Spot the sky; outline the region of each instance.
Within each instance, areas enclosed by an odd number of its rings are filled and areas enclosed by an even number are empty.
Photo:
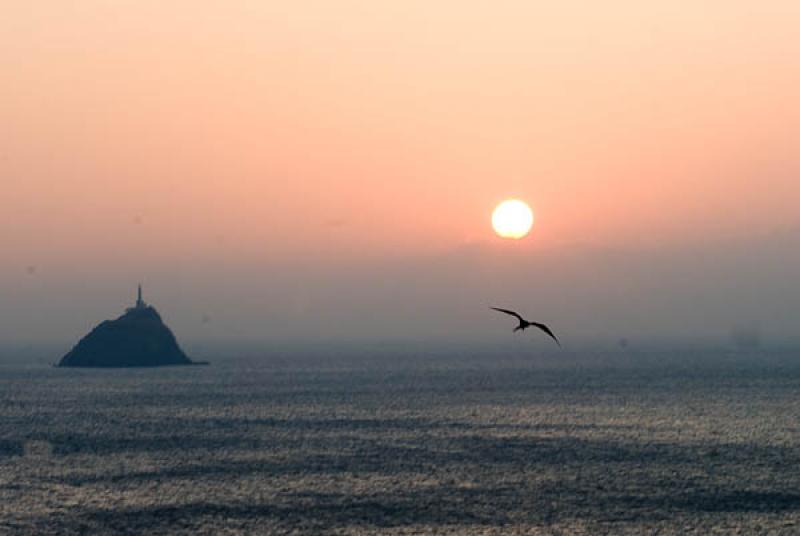
[[[487,310],[488,304],[518,308],[575,337],[722,337],[738,324],[757,325],[778,338],[798,333],[800,218],[800,108],[795,104],[800,80],[800,3],[793,0],[627,1],[304,1],[6,0],[0,18],[0,341],[71,341],[131,303],[137,282],[183,340],[481,338],[505,336],[507,325]],[[509,196],[524,199],[537,217],[532,234],[520,241],[502,241],[490,229],[491,211]]]

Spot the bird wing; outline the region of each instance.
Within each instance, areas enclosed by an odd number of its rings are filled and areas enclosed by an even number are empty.
[[[493,307],[489,308],[515,317],[522,322],[525,320],[517,313],[513,311],[505,309]]]
[[[541,323],[531,322],[531,326],[532,325],[538,328],[547,334],[555,340],[559,346],[561,346],[560,342],[558,339],[549,327],[544,324]]]

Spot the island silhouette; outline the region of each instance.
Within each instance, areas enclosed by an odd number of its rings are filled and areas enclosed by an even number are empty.
[[[99,324],[76,344],[74,348],[63,357],[57,366],[62,367],[144,367],[186,365],[204,365],[209,363],[192,361],[181,349],[173,333],[164,323],[156,309],[143,301],[141,284],[139,285],[137,301],[133,307],[128,308],[124,314],[115,320],[107,320]]]

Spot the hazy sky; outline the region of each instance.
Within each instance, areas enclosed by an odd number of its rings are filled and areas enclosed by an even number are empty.
[[[717,333],[752,320],[784,334],[797,333],[800,226],[800,107],[796,102],[800,79],[800,3],[795,0],[617,1],[361,1],[5,0],[0,18],[0,340],[69,340],[128,304],[138,279],[182,339],[360,337],[364,325],[374,337],[479,337],[497,333],[499,319],[484,311],[488,303],[519,307],[567,332],[586,335]],[[495,204],[510,195],[529,201],[537,216],[533,234],[523,241],[508,244],[494,237],[488,220]]]

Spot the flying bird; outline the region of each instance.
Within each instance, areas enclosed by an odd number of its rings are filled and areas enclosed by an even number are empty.
[[[561,346],[559,341],[549,327],[544,324],[525,320],[522,316],[515,312],[510,310],[494,307],[490,307],[491,309],[514,317],[519,320],[519,325],[512,331],[516,332],[521,330],[523,331],[530,327],[536,327],[554,339],[559,346]]]

